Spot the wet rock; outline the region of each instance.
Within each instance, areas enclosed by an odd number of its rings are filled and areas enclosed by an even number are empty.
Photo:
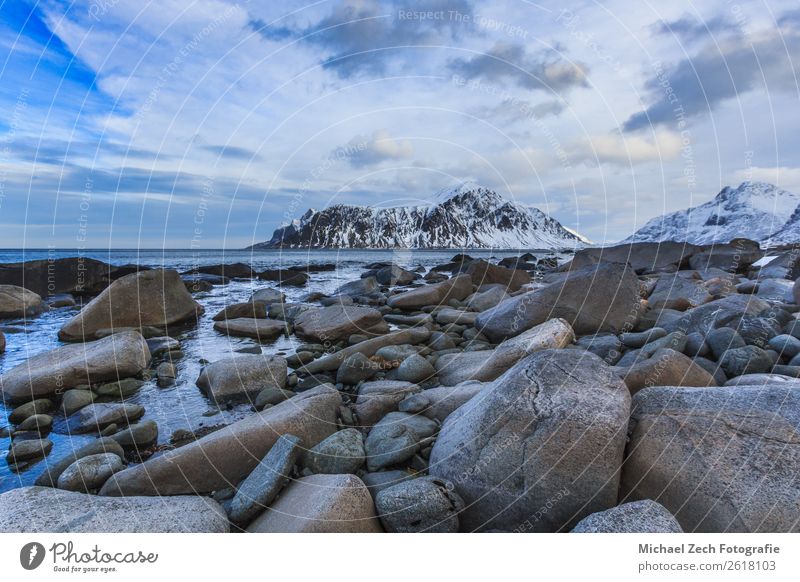
[[[378,283],[375,277],[370,276],[345,283],[334,291],[333,295],[338,296],[356,297],[357,296],[367,295],[379,289]]]
[[[77,433],[100,432],[111,424],[131,424],[143,416],[145,409],[140,405],[124,403],[92,403],[67,418],[68,429],[70,433]]]
[[[642,332],[636,333],[631,332],[620,334],[619,338],[622,344],[631,348],[640,348],[648,343],[665,337],[667,334],[666,330],[658,327],[654,327]]]
[[[160,533],[183,532],[225,533],[229,531],[228,519],[221,507],[215,501],[193,495],[170,497],[168,503],[157,497],[129,497],[125,499],[113,499],[44,487],[21,487],[0,495],[0,531],[23,533]]]
[[[139,333],[130,331],[118,333],[97,341],[73,345],[67,345],[33,356],[0,376],[0,387],[5,402],[20,402],[54,394],[61,390],[85,384],[91,384],[133,376],[147,368],[150,358],[150,354],[144,339]]]
[[[466,302],[466,306],[474,311],[481,312],[492,308],[510,297],[506,291],[501,285],[497,287],[492,287],[484,291],[480,291],[470,296]]]
[[[12,285],[0,285],[0,319],[15,318],[28,318],[37,315],[48,308],[43,302],[41,296],[25,288]]]
[[[145,340],[150,351],[151,357],[155,358],[167,352],[179,350],[181,346],[180,342],[177,340],[168,336],[163,336],[147,339]]]
[[[21,405],[13,409],[7,419],[13,424],[19,424],[29,417],[38,414],[42,414],[51,411],[54,407],[53,402],[48,399],[36,399]]]
[[[378,269],[375,273],[375,278],[379,284],[386,286],[407,285],[421,277],[418,274],[404,269],[396,265],[391,265]]]
[[[250,298],[250,303],[260,303],[268,305],[275,303],[283,303],[285,299],[285,295],[279,290],[271,288],[263,288],[255,291]]]
[[[269,269],[257,274],[259,279],[269,281],[276,281],[283,285],[301,287],[306,285],[310,277],[305,273],[293,270],[275,270]]]
[[[363,466],[365,459],[365,451],[363,438],[360,432],[352,427],[337,432],[316,445],[304,454],[303,459],[304,466],[314,473],[321,474],[344,474],[355,473]]]
[[[366,487],[360,479],[353,475],[312,475],[292,482],[269,508],[251,523],[246,531],[261,533],[374,533],[383,531],[375,515],[374,504]]]
[[[724,327],[712,330],[706,335],[705,340],[715,358],[720,359],[726,350],[742,347],[747,345],[735,329]]]
[[[16,426],[16,430],[21,432],[28,431],[33,431],[41,433],[46,433],[50,431],[53,423],[53,419],[50,415],[42,414],[35,414],[37,415],[30,416]]]
[[[114,475],[101,490],[101,495],[172,495],[205,493],[215,491],[239,482],[253,470],[281,435],[292,434],[299,437],[304,448],[311,448],[336,430],[336,418],[341,399],[340,394],[329,386],[320,386],[297,395],[291,399],[215,431],[195,441],[136,465]]]
[[[797,508],[800,503],[800,490],[796,487],[797,469],[800,459],[797,436],[800,425],[800,391],[790,383],[753,386],[737,386],[702,389],[671,387],[652,387],[634,395],[627,457],[623,470],[620,500],[652,499],[673,513],[685,532],[781,532],[798,531]]]
[[[648,304],[650,308],[655,310],[668,309],[674,309],[680,311],[685,311],[708,302],[712,298],[705,286],[700,281],[689,279],[674,275],[663,275],[658,278],[655,288],[648,298]]]
[[[384,321],[381,312],[369,307],[333,305],[328,307],[306,311],[295,319],[295,334],[300,338],[305,340],[325,342],[335,342],[346,338],[355,333],[371,333],[376,327],[388,332],[388,327]]]
[[[23,440],[13,440],[6,457],[7,462],[11,464],[38,459],[48,455],[52,449],[53,443],[48,439],[27,439]]]
[[[255,399],[254,406],[257,410],[261,410],[270,405],[275,405],[294,396],[294,392],[275,387],[267,387],[258,393]]]
[[[245,399],[256,395],[266,387],[285,388],[288,370],[285,358],[274,356],[247,354],[216,361],[204,367],[196,383],[206,394],[210,398],[218,403],[228,400]]]
[[[113,453],[101,453],[83,457],[75,461],[62,472],[58,479],[57,485],[59,489],[87,493],[98,489],[115,473],[124,469],[124,464],[121,458]]]
[[[229,514],[232,522],[242,525],[246,525],[267,508],[278,495],[288,481],[293,467],[302,452],[300,438],[286,433],[278,439],[263,459],[239,486],[237,491],[231,502]]]
[[[253,338],[260,341],[269,341],[273,340],[286,332],[286,324],[280,320],[268,319],[239,318],[215,322],[213,326],[215,330],[230,336],[239,337],[246,337]]]
[[[643,500],[623,504],[607,510],[593,514],[580,521],[572,531],[572,533],[683,533],[681,526],[670,512],[660,504],[651,500]]]
[[[528,356],[448,417],[444,423],[430,455],[430,474],[452,481],[467,506],[460,516],[461,528],[467,531],[493,529],[531,531],[554,531],[572,528],[583,516],[615,506],[631,397],[626,386],[599,357],[580,350],[545,350]]]
[[[59,338],[65,341],[85,341],[94,338],[96,332],[102,329],[149,326],[165,329],[172,325],[197,319],[203,311],[202,306],[194,301],[175,270],[154,269],[130,274],[115,281],[59,330]]]
[[[216,322],[228,320],[233,320],[241,318],[252,319],[263,319],[267,318],[267,304],[263,302],[245,302],[232,304],[225,307],[215,315],[211,319]]]
[[[390,533],[456,533],[459,528],[459,512],[464,509],[464,504],[451,482],[434,477],[422,477],[403,482],[382,490],[375,497],[376,510],[386,531]]]
[[[168,386],[174,383],[177,373],[175,366],[170,362],[161,362],[156,369],[157,379],[159,386]]]
[[[452,324],[473,325],[478,314],[474,312],[465,311],[458,309],[445,308],[440,310],[436,314],[436,322],[443,325]]]
[[[768,341],[768,346],[778,352],[782,357],[790,359],[800,353],[800,340],[791,335],[783,334],[774,337]]]
[[[136,449],[140,450],[148,448],[157,441],[159,432],[157,423],[152,420],[148,420],[130,426],[112,435],[111,438],[121,446],[126,449]]]
[[[121,399],[134,395],[144,384],[144,382],[135,378],[126,378],[121,380],[102,384],[95,387],[94,391],[97,396],[111,397]]]
[[[471,276],[473,283],[479,286],[489,284],[498,284],[502,285],[510,292],[518,291],[522,286],[531,282],[531,278],[529,274],[522,270],[506,268],[498,265],[493,265],[483,260],[477,260],[470,263],[465,272]]]
[[[391,412],[373,426],[366,440],[365,445],[367,456],[367,465],[370,471],[376,471],[386,467],[400,463],[411,458],[426,444],[430,444],[427,440],[435,434],[438,429],[438,424],[430,419],[399,412]]]

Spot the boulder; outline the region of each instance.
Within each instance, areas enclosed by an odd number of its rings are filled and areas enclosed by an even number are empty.
[[[0,495],[0,533],[193,533],[227,533],[229,529],[228,519],[223,509],[213,500],[193,495],[170,497],[167,504],[163,499],[152,497],[128,497],[124,499],[103,498],[93,495],[44,487],[33,486],[14,489]]]
[[[461,529],[468,531],[491,529],[546,532],[571,529],[584,516],[616,506],[631,397],[626,386],[599,357],[581,350],[545,350],[526,357],[449,416],[444,423],[431,453],[429,471],[431,475],[452,481],[467,506],[460,516]]]
[[[379,284],[386,286],[407,285],[420,278],[419,274],[407,270],[397,265],[391,265],[378,269],[375,273],[375,278]]]
[[[86,456],[76,460],[65,469],[58,478],[57,485],[59,489],[87,493],[100,488],[110,476],[119,471],[124,469],[124,463],[118,455],[108,452]]]
[[[58,479],[65,469],[74,463],[73,462],[84,457],[108,452],[113,453],[122,458],[124,457],[124,451],[120,445],[112,439],[107,437],[103,437],[92,441],[80,448],[70,448],[66,456],[58,460],[52,460],[50,457],[44,460],[45,467],[44,471],[36,479],[34,484],[38,486],[56,487]]]
[[[640,360],[629,368],[619,370],[621,376],[633,395],[646,386],[689,386],[704,387],[717,385],[714,376],[697,364],[690,358],[679,352],[668,348],[662,348],[648,359]]]
[[[580,521],[571,533],[683,533],[681,526],[670,512],[660,504],[651,500],[643,500],[623,504],[607,510],[593,514]]]
[[[101,432],[110,425],[127,425],[134,422],[143,416],[145,409],[140,405],[125,403],[99,403],[95,402],[84,407],[67,418],[67,426],[70,433],[78,434],[92,432]]]
[[[512,269],[497,265],[494,265],[483,260],[476,260],[469,264],[465,272],[471,277],[473,283],[478,286],[490,284],[499,284],[504,286],[508,291],[513,292],[518,291],[522,286],[531,282],[531,278],[529,274],[522,270]]]
[[[213,316],[212,320],[218,322],[240,318],[257,319],[263,319],[267,318],[267,304],[262,302],[245,302],[243,303],[236,303],[228,305],[215,315]]]
[[[397,406],[398,411],[413,414],[420,414],[442,422],[453,412],[483,390],[489,383],[470,380],[453,386],[439,386],[406,396]]]
[[[701,281],[686,278],[674,275],[662,275],[657,280],[655,288],[648,298],[648,306],[653,310],[672,309],[683,311],[706,303],[713,298]]]
[[[48,455],[52,449],[53,443],[48,439],[43,439],[36,438],[32,439],[17,439],[12,441],[11,446],[6,456],[6,460],[9,464],[13,464],[42,458]]]
[[[756,295],[760,298],[767,300],[785,303],[789,303],[794,301],[793,290],[794,284],[791,280],[777,279],[762,279],[759,283]]]
[[[381,369],[379,363],[372,361],[363,354],[356,352],[346,358],[337,371],[336,379],[337,383],[348,385],[355,385],[376,375]]]
[[[436,371],[432,364],[424,357],[418,354],[414,354],[404,359],[396,371],[396,376],[397,380],[415,383],[421,383],[430,380],[436,375]]]
[[[407,382],[387,380],[367,382],[360,385],[354,408],[360,426],[371,427],[387,414],[397,409],[398,404],[409,395],[420,391],[421,389],[418,385]]]
[[[367,307],[355,306],[332,305],[324,308],[310,310],[303,313],[295,319],[294,323],[296,336],[304,340],[334,343],[357,333],[370,333],[377,327],[381,327],[388,331],[388,327],[383,320],[382,313],[378,310]]]
[[[117,333],[97,341],[64,346],[33,356],[0,376],[0,389],[6,402],[17,402],[30,400],[43,396],[49,396],[68,388],[123,378],[136,375],[148,367],[150,359],[150,353],[144,338],[137,332],[130,331]]]
[[[515,336],[552,318],[562,318],[573,327],[575,334],[583,335],[605,332],[618,333],[634,326],[638,318],[641,307],[638,280],[632,270],[628,266],[611,263],[601,263],[596,266],[570,272],[562,282],[553,283],[543,288],[514,297],[479,315],[475,326],[494,343]]]
[[[342,474],[355,473],[363,466],[366,456],[362,434],[356,428],[348,428],[337,432],[316,445],[305,453],[303,457],[303,465],[312,472],[319,474]]]
[[[38,294],[25,288],[12,285],[0,285],[0,319],[13,318],[27,318],[37,315],[47,308]]]
[[[387,303],[390,307],[408,310],[415,310],[427,306],[447,304],[450,299],[462,300],[469,296],[473,290],[471,277],[467,275],[460,275],[441,282],[416,288],[412,290],[389,297]]]
[[[376,517],[374,504],[369,492],[363,482],[354,475],[312,475],[292,482],[273,504],[250,524],[246,531],[260,533],[377,533],[383,531]]]
[[[253,277],[253,270],[249,265],[240,262],[238,263],[197,266],[194,270],[187,274],[197,273],[211,275],[228,278],[239,278],[248,279]]]
[[[354,297],[367,295],[379,289],[378,283],[375,277],[369,276],[357,280],[351,281],[342,285],[334,291],[333,296],[339,296]]]
[[[464,509],[464,502],[455,491],[452,483],[435,477],[421,477],[393,485],[378,492],[375,498],[376,510],[386,531],[390,533],[456,533],[459,529],[459,512]]]
[[[253,471],[281,435],[292,434],[300,438],[303,447],[311,448],[336,430],[337,411],[341,403],[341,395],[329,385],[321,385],[274,406],[215,431],[195,441],[134,466],[114,475],[100,491],[100,495],[119,496],[142,495],[172,495],[206,493],[234,486]]]
[[[216,321],[213,326],[215,330],[230,336],[239,337],[247,337],[256,339],[260,341],[269,341],[273,340],[286,332],[286,325],[283,321],[271,319],[259,319],[242,317],[242,318],[229,319],[221,321]]]
[[[299,438],[293,435],[285,434],[279,438],[256,468],[251,472],[239,486],[236,493],[231,501],[229,514],[232,522],[242,525],[246,525],[267,508],[277,496],[289,480],[293,468],[302,451]]]
[[[410,344],[412,345],[428,341],[432,333],[426,329],[405,329],[374,338],[366,340],[310,362],[304,366],[304,371],[311,374],[327,371],[337,370],[345,359],[355,353],[360,353],[368,357],[373,355],[380,349],[387,346]]]
[[[474,311],[481,312],[492,308],[510,297],[503,287],[492,287],[484,291],[480,291],[470,296],[466,302],[466,306]]]
[[[733,377],[748,374],[756,374],[769,372],[774,363],[768,352],[755,346],[750,345],[726,350],[719,359],[719,365],[728,377]]]
[[[33,400],[20,405],[12,410],[8,417],[8,421],[14,424],[18,424],[22,422],[26,419],[31,416],[48,412],[52,410],[54,406],[52,401],[45,398]]]
[[[254,396],[267,387],[285,388],[287,379],[288,368],[285,358],[278,356],[270,356],[259,354],[245,354],[220,360],[205,366],[195,384],[204,391],[208,397],[217,402],[223,402],[227,400],[246,399]]]
[[[437,360],[435,366],[441,385],[452,386],[468,380],[487,382],[496,379],[524,357],[537,351],[563,348],[572,343],[575,338],[571,327],[564,319],[556,318],[540,324],[515,337],[503,341],[492,352],[466,352],[442,355]]]
[[[111,438],[121,446],[127,449],[141,450],[149,447],[157,441],[159,432],[157,423],[152,420],[147,420],[130,426],[112,435]]]
[[[663,242],[646,242],[628,243],[607,247],[589,247],[576,251],[573,261],[561,268],[565,270],[574,270],[604,262],[629,263],[638,274],[657,272],[672,272],[688,266],[690,258],[696,253],[702,251],[702,247],[682,242],[661,241]]]
[[[130,274],[115,281],[59,330],[59,338],[64,341],[84,341],[93,339],[99,330],[132,327],[152,326],[168,330],[172,325],[196,319],[203,311],[202,306],[194,301],[175,270],[154,269]]]
[[[262,303],[268,305],[275,303],[282,303],[285,299],[285,295],[279,290],[271,288],[264,288],[255,291],[250,298],[249,303]]]
[[[427,417],[398,412],[390,412],[372,427],[365,442],[365,448],[367,456],[367,464],[369,471],[376,471],[386,467],[400,463],[409,459],[425,446],[429,444],[432,437],[438,429],[438,424]]]
[[[766,301],[753,296],[736,294],[713,301],[687,311],[679,317],[668,319],[658,324],[669,332],[680,330],[686,333],[698,332],[705,335],[712,329],[723,326],[727,323],[744,315],[757,315],[770,307]]]
[[[268,269],[258,274],[258,278],[262,280],[272,281],[276,281],[283,285],[302,287],[306,285],[309,279],[308,274],[295,270],[276,270]]]
[[[639,391],[633,399],[628,451],[622,474],[621,500],[653,499],[673,513],[685,532],[771,532],[800,532],[797,509],[800,505],[800,490],[797,486],[797,476],[800,465],[800,391],[790,383],[774,384],[710,388],[701,390],[677,387],[654,387]]]
[[[457,324],[470,326],[474,325],[477,313],[459,309],[446,308],[436,311],[436,322],[443,325],[452,324]]]

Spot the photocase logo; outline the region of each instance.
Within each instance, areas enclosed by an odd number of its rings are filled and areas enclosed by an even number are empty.
[[[23,568],[27,570],[33,570],[41,565],[45,557],[45,549],[43,545],[37,542],[30,542],[23,546],[20,552],[20,562]]]

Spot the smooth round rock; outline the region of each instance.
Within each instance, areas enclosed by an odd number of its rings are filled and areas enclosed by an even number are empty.
[[[119,456],[113,453],[99,453],[101,454],[90,455],[77,460],[67,467],[59,476],[57,484],[58,488],[70,491],[87,492],[99,489],[113,474],[125,468],[123,461]]]
[[[459,512],[464,509],[464,502],[456,492],[453,484],[449,481],[434,477],[421,477],[394,485],[378,492],[375,498],[376,510],[386,531],[392,533],[417,533],[421,532],[442,533],[456,533],[459,529]]]
[[[337,432],[316,445],[304,455],[304,466],[316,474],[354,474],[363,466],[366,456],[362,434],[356,428],[348,428]]]

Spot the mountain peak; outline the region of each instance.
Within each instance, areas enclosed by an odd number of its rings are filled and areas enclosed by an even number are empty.
[[[456,183],[442,189],[434,195],[433,200],[435,204],[440,204],[456,197],[471,193],[491,192],[494,193],[488,189],[483,187],[476,181],[471,179],[467,179]]]

